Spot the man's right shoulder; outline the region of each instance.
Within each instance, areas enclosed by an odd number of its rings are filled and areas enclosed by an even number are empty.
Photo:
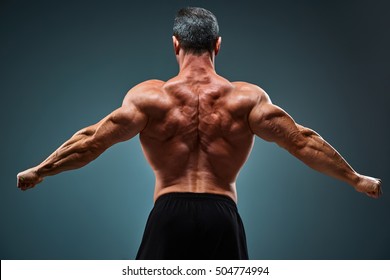
[[[168,103],[166,99],[163,94],[163,87],[166,82],[159,80],[147,80],[136,85],[128,91],[123,101],[123,106],[129,105],[133,106],[134,104],[139,110],[148,114],[152,114],[160,110],[158,109],[166,109]]]
[[[142,94],[155,91],[161,91],[162,88],[165,83],[164,81],[155,79],[150,79],[152,80],[147,80],[136,85],[128,91],[128,94],[137,94],[141,93]]]
[[[136,85],[130,89],[127,93],[125,97],[124,102],[131,101],[144,101],[150,99],[158,99],[162,92],[162,88],[165,83],[164,81],[158,80],[147,80]]]

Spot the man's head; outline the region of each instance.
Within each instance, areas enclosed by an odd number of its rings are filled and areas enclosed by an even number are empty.
[[[194,7],[188,7],[179,10],[174,20],[173,33],[174,36],[177,40],[181,47],[186,53],[190,53],[198,55],[207,52],[211,53],[216,50],[216,44],[220,45],[219,28],[216,16],[206,9]]]

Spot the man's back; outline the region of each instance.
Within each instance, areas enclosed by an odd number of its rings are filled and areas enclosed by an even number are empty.
[[[253,134],[250,129],[248,121],[248,115],[256,99],[253,93],[245,91],[246,83],[232,83],[212,72],[201,69],[196,69],[185,74],[177,76],[165,83],[161,81],[147,81],[143,90],[148,89],[144,94],[148,100],[148,106],[143,108],[148,116],[148,123],[140,134],[141,143],[147,158],[156,174],[156,180],[155,199],[164,193],[173,192],[203,192],[225,194],[236,200],[236,188],[235,183],[238,172],[244,163],[251,149],[253,142]]]

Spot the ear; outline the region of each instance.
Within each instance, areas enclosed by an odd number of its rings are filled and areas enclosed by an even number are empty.
[[[215,47],[214,51],[215,53],[215,55],[217,55],[219,51],[221,46],[222,38],[220,37],[218,37]]]
[[[178,55],[180,50],[180,44],[178,40],[175,36],[172,36],[174,51],[176,55]]]

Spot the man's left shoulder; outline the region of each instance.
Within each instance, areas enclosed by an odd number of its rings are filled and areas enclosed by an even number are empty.
[[[262,100],[266,99],[268,95],[267,94],[261,87],[255,84],[250,83],[246,82],[238,81],[234,82],[230,83],[232,84],[234,88],[233,92],[234,96],[238,98],[241,104],[242,103],[244,102],[252,106],[256,105],[257,104]]]
[[[265,91],[259,86],[258,85],[247,82],[240,81],[231,82],[233,83],[231,84],[235,87],[236,91],[237,91],[243,94],[252,95],[260,95],[265,94]]]

